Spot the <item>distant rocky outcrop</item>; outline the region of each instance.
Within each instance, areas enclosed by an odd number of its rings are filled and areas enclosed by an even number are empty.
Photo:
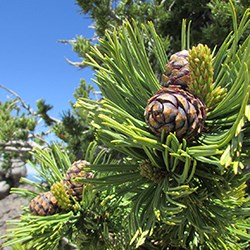
[[[25,177],[27,175],[27,171],[26,164],[22,159],[16,158],[18,159],[12,159],[11,162],[11,167],[7,169],[5,169],[1,163],[0,161],[0,200],[6,197],[9,193],[11,187],[16,187],[19,185],[19,181],[21,177]]]
[[[20,216],[22,212],[22,206],[26,206],[30,203],[29,199],[25,198],[22,197],[17,194],[10,194],[3,198],[0,202],[0,234],[1,236],[6,234],[6,229],[8,228],[8,224],[7,221],[9,220],[18,219]],[[27,185],[21,184],[19,187],[28,189],[35,192],[35,188]],[[2,245],[4,241],[5,240],[0,240],[0,249],[3,250],[7,250],[12,249],[11,247],[7,247],[3,248]]]

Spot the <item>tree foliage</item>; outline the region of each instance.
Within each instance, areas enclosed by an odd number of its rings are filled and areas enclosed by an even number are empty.
[[[1,169],[2,178],[7,180],[12,185],[18,184],[18,180],[12,180],[13,161],[17,160],[25,165],[27,160],[31,159],[30,151],[35,147],[42,147],[47,145],[46,136],[50,132],[49,128],[47,131],[37,131],[37,127],[43,122],[49,126],[58,122],[56,119],[48,115],[48,112],[53,106],[46,104],[44,100],[37,101],[37,111],[35,111],[28,105],[24,101],[18,94],[2,85],[0,87],[12,95],[7,99],[0,103],[0,143]]]
[[[202,1],[155,1],[121,1],[113,0],[97,1],[93,0],[89,1],[84,1],[78,0],[76,2],[81,9],[83,13],[88,15],[93,21],[93,26],[96,34],[91,38],[79,36],[74,40],[69,42],[73,45],[73,49],[83,60],[83,62],[77,63],[71,63],[76,66],[82,68],[86,67],[85,61],[86,55],[93,45],[98,46],[97,38],[101,38],[106,39],[105,33],[107,29],[111,31],[116,27],[120,26],[125,20],[133,20],[139,24],[151,21],[153,24],[161,42],[166,55],[170,54],[181,49],[181,35],[182,20],[186,19],[186,26],[191,20],[192,30],[190,34],[190,39],[193,44],[202,43],[206,44],[212,49],[216,46],[220,46],[226,36],[232,29],[230,2],[214,0],[210,1],[206,0]],[[72,156],[78,158],[84,157],[85,146],[93,137],[93,130],[89,129],[87,114],[80,112],[73,107],[71,110],[63,112],[62,119],[62,123],[56,124],[55,129],[57,135],[67,144],[70,151],[73,150]],[[144,34],[144,41],[148,58],[155,74],[160,78],[162,69],[158,62],[151,43],[147,38],[147,34]],[[240,20],[247,5],[247,1],[235,1],[235,10],[237,13],[237,19]],[[88,84],[82,81],[75,95],[82,96],[91,94]],[[103,63],[97,58],[94,59],[100,64]],[[248,28],[242,38],[246,36]]]
[[[38,249],[58,249],[65,236],[78,249],[224,249],[248,249],[250,241],[249,226],[249,215],[250,201],[246,191],[246,183],[250,177],[247,167],[249,160],[250,94],[249,75],[250,61],[249,57],[250,47],[250,35],[243,37],[244,32],[250,27],[249,8],[238,23],[232,2],[230,2],[233,28],[213,56],[212,65],[214,69],[214,86],[227,89],[225,97],[220,100],[217,106],[208,111],[204,130],[197,137],[190,140],[176,137],[175,133],[156,135],[151,132],[144,119],[144,110],[148,100],[161,88],[159,80],[156,76],[147,53],[148,41],[152,44],[152,51],[162,72],[167,61],[164,44],[157,33],[153,23],[139,24],[135,21],[127,21],[112,31],[106,31],[105,38],[99,40],[99,44],[93,47],[86,56],[86,63],[96,69],[95,81],[102,93],[103,99],[95,100],[79,96],[76,105],[80,112],[87,113],[91,121],[89,125],[95,129],[96,139],[101,141],[107,148],[121,152],[122,156],[119,160],[115,159],[104,149],[100,151],[96,142],[90,143],[84,157],[90,164],[86,170],[94,174],[95,178],[76,178],[83,186],[82,200],[76,202],[71,212],[63,210],[52,215],[44,216],[33,216],[27,208],[20,220],[11,222],[16,227],[8,232],[6,244],[27,243]],[[39,163],[37,169],[49,185],[47,186],[24,180],[37,186],[38,192],[50,189],[52,183],[63,183],[63,177],[70,161],[68,155],[56,145],[52,149],[36,150],[33,154]],[[183,24],[182,48],[190,47],[189,33]],[[26,190],[14,189],[20,194],[33,198],[36,194]],[[201,69],[199,77],[201,82],[205,79]]]
[[[7,170],[11,165],[11,160],[13,155],[17,158],[20,158],[25,161],[29,156],[28,152],[30,148],[28,142],[26,145],[22,143],[29,141],[29,136],[34,132],[36,124],[36,120],[31,116],[26,115],[25,112],[21,112],[18,102],[17,98],[12,100],[8,100],[4,103],[0,103],[0,122],[1,126],[0,133],[0,141],[1,157],[3,161],[2,167]],[[20,150],[17,149],[20,148]]]
[[[170,40],[170,47],[166,47],[167,50],[176,51],[180,50],[180,38],[182,19],[192,20],[192,26],[191,39],[193,43],[202,43],[206,44],[211,48],[221,45],[229,31],[232,30],[232,26],[230,10],[230,5],[229,1],[211,0],[194,1],[190,0],[186,1],[180,0],[174,1],[170,0],[162,1],[157,0],[153,1],[125,0],[120,1],[114,0],[107,0],[103,1],[95,0],[87,1],[81,0],[77,0],[77,4],[81,7],[83,13],[90,15],[94,22],[94,26],[96,33],[99,37],[103,37],[105,33],[105,30],[112,30],[116,27],[122,24],[124,20],[136,20],[136,22],[146,24],[149,20],[153,23],[156,30],[168,45],[167,40]],[[234,1],[237,18],[240,19],[248,5],[248,1]],[[77,39],[75,49],[80,55],[84,57],[87,50],[81,48],[89,48],[90,44],[86,44],[87,40],[81,39]]]

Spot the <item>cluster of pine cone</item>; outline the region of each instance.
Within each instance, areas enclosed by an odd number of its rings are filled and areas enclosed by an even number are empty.
[[[144,115],[147,124],[153,133],[159,137],[163,131],[166,135],[171,132],[176,133],[177,138],[181,139],[183,138],[190,139],[202,132],[207,113],[207,108],[203,98],[208,93],[203,93],[200,95],[195,94],[209,87],[211,89],[213,78],[212,59],[211,55],[206,55],[205,52],[209,54],[209,50],[206,46],[200,45],[194,49],[192,56],[190,51],[184,50],[176,53],[171,56],[169,62],[165,67],[165,71],[162,77],[162,85],[160,90],[152,97],[148,101]],[[202,73],[198,73],[204,80],[206,76],[211,83],[207,82],[199,85],[199,90],[194,88],[193,84],[199,76],[192,74],[197,70],[196,66],[191,64],[191,59],[200,60],[204,70]]]
[[[213,76],[212,57],[210,49],[206,46],[200,44],[196,47],[193,47],[191,51],[184,50],[176,53],[171,56],[169,61],[162,76],[162,85],[160,90],[149,99],[144,114],[146,123],[154,134],[159,136],[163,133],[168,134],[171,132],[176,134],[177,138],[189,140],[195,137],[202,132],[207,114],[207,110],[212,109],[225,95],[227,89],[216,87],[213,83]],[[61,209],[68,209],[72,208],[72,200],[77,201],[81,200],[83,188],[83,184],[75,182],[74,178],[78,177],[87,178],[94,178],[93,174],[83,170],[85,166],[90,164],[86,161],[78,161],[73,163],[60,183],[56,183],[52,186],[50,191],[42,193],[33,199],[30,204],[30,211],[35,215],[50,215],[55,213]],[[153,180],[157,179],[162,176],[162,173],[155,172],[152,168],[148,169],[148,164],[142,164],[143,174],[147,169],[147,175],[151,173]]]
[[[37,215],[43,216],[55,214],[57,212],[64,209],[70,209],[73,205],[75,201],[81,201],[84,184],[76,181],[75,178],[79,177],[84,178],[92,178],[94,177],[93,173],[85,171],[84,169],[89,163],[84,160],[80,160],[73,163],[71,167],[66,172],[62,181],[54,184],[52,186],[50,191],[41,193],[33,199],[31,201],[29,207],[32,214]]]

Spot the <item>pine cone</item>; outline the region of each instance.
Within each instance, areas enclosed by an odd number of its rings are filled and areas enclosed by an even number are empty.
[[[177,86],[171,86],[168,88],[164,87],[156,93],[153,97],[149,99],[147,106],[146,106],[144,114],[146,122],[150,128],[156,135],[160,135],[162,131],[165,131],[167,134],[171,132],[175,132],[177,137],[180,138],[190,139],[190,138],[195,136],[201,132],[203,128],[204,122],[206,118],[206,110],[205,106],[200,99],[196,97],[187,91],[184,90]]]
[[[87,172],[83,169],[88,165],[90,165],[90,163],[84,160],[80,160],[75,162],[74,162],[70,168],[69,168],[64,177],[63,182],[64,185],[69,196],[73,196],[76,200],[81,200],[82,193],[84,184],[75,180],[74,179],[78,177],[87,178],[92,178],[94,177],[93,173],[89,172]]]
[[[153,166],[150,162],[149,160],[144,160],[146,161],[142,161],[139,166],[140,171],[140,175],[154,182],[158,183],[163,179],[165,178],[166,174],[163,170]]]
[[[40,194],[33,199],[31,201],[29,207],[32,214],[37,215],[43,216],[55,214],[58,210],[59,209],[57,200],[56,199],[53,195],[51,191],[47,191],[49,192],[44,192]]]
[[[53,195],[54,195],[58,202],[59,207],[65,210],[70,210],[72,207],[73,206],[72,201],[69,196],[63,183],[61,182],[55,182],[51,187],[51,191]]]
[[[170,85],[178,85],[182,87],[182,88],[186,88],[188,85],[190,81],[190,72],[189,67],[188,56],[189,52],[187,50],[183,50],[181,51],[176,53],[171,56],[169,62],[166,66],[164,74],[162,76],[162,85],[166,87]]]
[[[190,76],[191,81],[189,85],[189,91],[200,97],[204,102],[208,110],[214,109],[217,105],[220,102],[224,99],[228,89],[216,85],[213,81],[214,73],[211,50],[209,49],[207,45],[199,44],[197,46],[193,46],[189,52],[188,59],[189,60]]]

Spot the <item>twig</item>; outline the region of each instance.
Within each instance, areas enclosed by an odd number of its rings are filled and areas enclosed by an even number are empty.
[[[42,149],[46,147],[42,146],[37,143],[33,141],[27,141],[15,140],[17,141],[12,140],[14,141],[4,142],[0,142],[0,147],[2,147],[5,152],[18,152],[20,154],[24,154],[30,151],[34,148],[38,148]]]
[[[77,245],[74,244],[69,242],[69,240],[65,237],[64,236],[61,240],[60,245],[61,249],[62,247],[63,249],[67,247],[67,249],[77,249]]]
[[[78,39],[68,39],[70,40],[60,39],[62,40],[57,40],[58,43],[67,44],[76,44],[77,40]],[[97,41],[98,39],[98,37],[96,33],[92,36],[94,37],[89,38],[85,38],[84,36],[84,38],[91,42]],[[95,27],[89,26],[89,28],[91,28],[95,29]]]
[[[12,141],[4,142],[0,142],[0,146],[6,147],[10,146],[19,147],[27,147],[32,148],[37,147],[42,148],[40,147],[42,146],[37,143],[33,141],[26,141],[18,140],[14,140]]]
[[[109,14],[111,18],[121,24],[122,22],[118,15],[116,14],[112,6],[112,1],[110,1],[109,10]]]
[[[168,11],[171,12],[172,10],[173,5],[175,4],[175,0],[170,4]]]
[[[17,93],[12,90],[1,84],[0,83],[0,87],[4,89],[13,95],[19,100],[23,107],[24,108],[33,116],[38,116],[38,114],[31,109],[29,105],[26,104],[23,100]]]
[[[77,62],[73,62],[69,60],[69,59],[65,57],[65,60],[71,65],[79,68],[83,68],[82,69],[87,67],[87,65],[82,64],[84,63]]]
[[[0,87],[4,89],[8,92],[15,96],[20,102],[23,108],[27,110],[29,113],[30,114],[34,117],[41,117],[41,115],[34,111],[30,108],[30,105],[27,105],[23,100],[17,93],[5,86],[1,84],[0,83]],[[49,116],[48,116],[53,122],[58,123],[61,121],[53,117]],[[40,123],[40,120],[39,121]]]
[[[42,142],[47,145],[49,145],[49,143],[39,134],[29,134],[28,137],[30,139],[36,138]],[[41,134],[45,136],[50,134],[51,132],[51,130],[49,130]]]
[[[20,148],[20,147],[18,148],[9,146],[5,146],[7,147],[4,147],[4,151],[7,152],[17,152],[21,154],[26,153],[30,151],[31,151],[32,148],[26,148],[24,147]]]
[[[58,43],[67,44],[74,44],[76,41],[76,39],[72,39],[70,40],[57,40]]]

